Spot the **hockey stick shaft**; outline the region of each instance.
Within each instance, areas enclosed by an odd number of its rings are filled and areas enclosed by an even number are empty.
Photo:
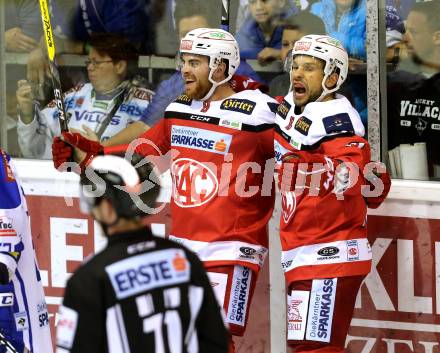
[[[222,0],[222,12],[221,25],[222,29],[229,32],[230,24],[230,0]]]
[[[12,344],[6,339],[4,335],[0,332],[0,343],[1,345],[5,345],[7,349],[10,353],[18,353],[18,352]]]
[[[65,109],[62,92],[59,72],[57,67],[55,53],[55,45],[49,13],[47,0],[39,0],[40,9],[43,27],[43,30],[46,43],[47,51],[49,62],[50,73],[51,73],[55,102],[58,109],[60,126],[62,131],[68,131]]]

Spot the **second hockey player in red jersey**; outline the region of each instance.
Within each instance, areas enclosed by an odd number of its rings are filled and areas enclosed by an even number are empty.
[[[180,65],[185,84],[185,93],[167,107],[164,118],[140,137],[153,143],[138,144],[135,151],[145,156],[163,154],[174,149],[170,167],[173,184],[171,203],[172,223],[170,238],[183,244],[198,254],[206,267],[217,296],[225,309],[226,319],[233,334],[243,335],[249,311],[249,307],[258,272],[262,266],[268,250],[267,224],[271,216],[274,203],[273,184],[273,127],[277,102],[257,89],[234,92],[230,81],[240,62],[238,44],[230,33],[217,29],[201,28],[189,32],[182,40],[180,46]],[[89,141],[76,134],[64,133],[65,142],[88,152],[111,153],[128,147],[109,147],[104,149],[98,144]],[[54,161],[56,166],[69,157],[69,152],[63,141],[57,140],[54,144]]]
[[[287,317],[288,341],[294,352],[313,352],[342,353],[354,306],[357,293],[363,279],[370,271],[372,254],[367,238],[366,218],[367,212],[367,203],[361,192],[362,184],[368,184],[363,176],[365,167],[370,161],[370,146],[364,138],[364,128],[358,113],[345,97],[335,93],[346,79],[348,68],[348,55],[338,40],[327,36],[309,35],[297,41],[292,52],[291,85],[292,90],[280,104],[276,117],[275,147],[277,160],[281,166],[279,176],[282,195],[282,213],[280,223],[280,231],[282,247],[282,263],[288,288],[287,299]],[[372,201],[377,208],[387,193],[387,189]],[[375,184],[384,187],[379,179]]]

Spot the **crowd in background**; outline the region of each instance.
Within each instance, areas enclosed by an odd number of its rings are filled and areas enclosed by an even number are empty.
[[[363,123],[367,126],[366,26],[366,0],[231,0],[230,13],[230,32],[235,34],[240,47],[241,63],[238,73],[268,85],[272,96],[285,95],[289,89],[289,53],[295,41],[305,34],[327,34],[341,41],[350,56],[350,72],[342,91],[360,113]],[[49,0],[58,53],[67,53],[87,55],[93,34],[109,33],[122,35],[131,43],[139,55],[175,56],[180,38],[190,30],[199,27],[220,27],[222,1],[154,0]],[[47,65],[40,21],[38,4],[36,0],[5,1],[5,37],[6,51],[28,53],[27,65],[8,65],[7,83],[8,125],[10,132],[9,144],[12,153],[23,157],[42,157],[38,154],[27,153],[22,144],[14,148],[14,142],[21,140],[16,135],[16,126],[20,124],[20,105],[16,98],[17,82],[26,79],[29,85],[30,99],[43,108],[52,98],[50,80],[46,75]],[[386,25],[386,57],[390,86],[420,82],[437,71],[437,64],[423,65],[423,57],[428,51],[417,53],[417,46],[410,42],[418,35],[418,46],[425,45],[429,50],[436,51],[436,40],[421,36],[419,28],[409,33],[405,28],[407,17],[412,22],[420,20],[417,16],[414,20],[410,15],[415,0],[387,0],[385,9]],[[183,83],[179,72],[168,69],[156,69],[148,81],[143,79],[146,88],[155,92],[155,96],[145,106],[139,118],[149,126],[154,125],[160,118],[166,106],[182,93]],[[64,92],[90,79],[86,67],[69,67],[64,65],[60,67]],[[399,102],[393,102],[394,106],[388,109],[389,126],[399,125]],[[425,129],[429,122],[425,120],[412,123],[421,137],[426,129],[438,131],[437,127]],[[254,70],[248,60],[255,60],[262,66],[274,63],[272,72]],[[396,141],[395,134],[389,129],[391,148],[405,142],[418,142],[417,138]],[[147,77],[147,68],[139,68],[136,73],[142,77]],[[435,7],[438,0],[424,1]],[[439,15],[434,13],[434,19]]]

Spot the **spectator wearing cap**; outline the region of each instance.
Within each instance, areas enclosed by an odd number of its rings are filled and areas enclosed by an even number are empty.
[[[386,45],[387,49],[386,54],[386,62],[394,65],[395,66],[399,63],[402,49],[404,45],[403,40],[403,35],[405,31],[403,22],[398,14],[396,9],[392,6],[386,6]]]

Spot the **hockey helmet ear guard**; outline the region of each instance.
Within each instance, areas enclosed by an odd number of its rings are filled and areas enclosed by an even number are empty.
[[[96,156],[88,166],[85,171],[81,176],[80,185],[80,208],[82,212],[90,214],[93,208],[104,198],[110,201],[119,217],[129,218],[143,215],[153,208],[157,197],[159,193],[159,185],[151,164],[142,160],[139,155],[133,155],[132,163],[122,157],[112,155]]]
[[[179,60],[183,54],[203,55],[209,58],[209,67],[210,69],[208,79],[212,84],[210,91],[201,100],[205,100],[209,99],[213,93],[216,87],[230,80],[240,64],[240,57],[238,44],[233,35],[226,31],[220,29],[204,28],[198,28],[187,33],[180,43],[180,47],[178,55]],[[219,82],[214,81],[212,77],[220,62],[225,62],[227,66],[227,75],[225,79]]]
[[[319,35],[312,35],[314,34],[304,36],[296,42],[292,51],[292,59],[298,55],[305,55],[314,57],[323,60],[325,64],[324,69],[324,77],[322,83],[323,92],[317,100],[319,102],[322,98],[331,93],[337,91],[346,79],[348,72],[348,55],[340,41],[329,36]],[[329,89],[325,85],[327,78],[334,72],[338,73],[338,80],[335,86]]]

